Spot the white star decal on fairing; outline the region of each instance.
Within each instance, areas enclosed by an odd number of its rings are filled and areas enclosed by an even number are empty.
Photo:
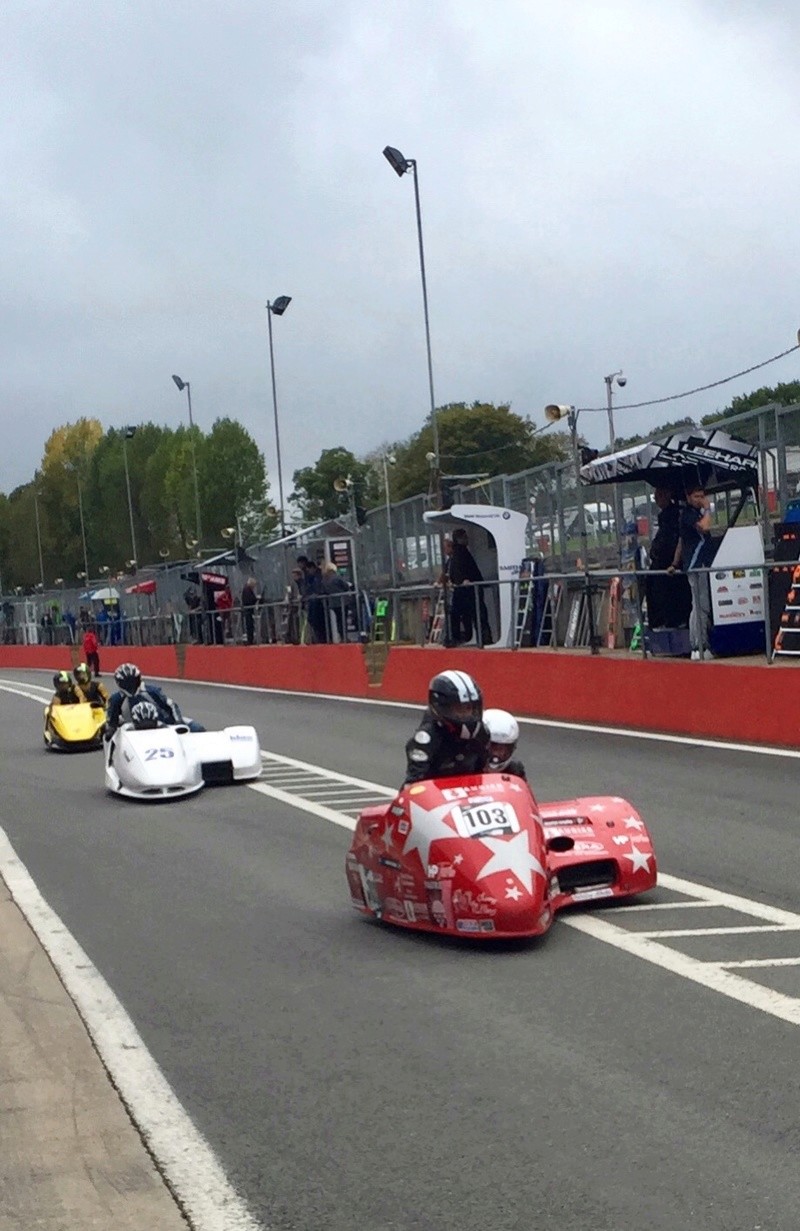
[[[642,830],[644,827],[644,823],[639,819],[633,816],[623,818],[623,823],[627,829],[631,829]]]
[[[451,812],[452,804],[446,803],[428,811],[412,800],[409,809],[411,824],[411,830],[406,840],[402,853],[405,857],[414,850],[418,851],[424,869],[430,862],[429,854],[431,844],[438,839],[459,837],[454,828],[444,822],[444,818]]]
[[[533,883],[532,871],[545,878],[545,873],[540,863],[530,850],[527,831],[523,831],[511,839],[484,838],[480,839],[482,845],[492,851],[492,856],[476,876],[476,880],[504,871],[511,871],[530,894]]]
[[[589,806],[588,810],[589,812],[600,813],[605,810],[605,805],[598,803]]]
[[[382,835],[381,840],[387,852],[393,844],[394,840],[392,825],[389,821]]]
[[[649,866],[649,858],[652,856],[650,852],[646,853],[641,850],[632,844],[631,852],[625,853],[624,857],[630,859],[632,863],[632,872],[640,870],[650,871]]]
[[[506,888],[505,895],[506,899],[511,899],[516,902],[522,896],[522,892],[516,885],[512,888]]]

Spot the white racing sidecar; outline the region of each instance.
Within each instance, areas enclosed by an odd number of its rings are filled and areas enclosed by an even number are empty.
[[[218,731],[192,732],[183,724],[138,730],[129,722],[119,728],[105,745],[105,786],[110,793],[147,802],[178,798],[194,794],[206,785],[221,785],[258,778],[262,769],[259,739],[253,726],[228,727]]]

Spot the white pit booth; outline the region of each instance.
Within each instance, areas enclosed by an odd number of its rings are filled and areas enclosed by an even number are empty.
[[[491,648],[506,648],[513,645],[515,618],[514,602],[515,586],[508,584],[518,579],[522,560],[526,555],[527,516],[502,507],[477,504],[456,504],[446,510],[424,512],[425,522],[448,535],[458,528],[467,529],[470,549],[486,582],[501,582],[506,584],[483,587],[490,623],[495,640],[491,643]]]

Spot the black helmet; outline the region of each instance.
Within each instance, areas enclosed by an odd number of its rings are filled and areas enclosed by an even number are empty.
[[[61,692],[72,687],[72,680],[70,675],[67,671],[63,670],[56,673],[53,678],[53,685],[56,692]]]
[[[84,663],[80,663],[75,668],[73,673],[77,682],[81,684],[90,682],[91,676],[88,666]]]
[[[141,674],[138,668],[134,664],[128,663],[124,663],[117,668],[114,674],[115,681],[119,689],[132,697],[138,690],[141,684]]]
[[[135,728],[140,730],[153,729],[159,725],[159,714],[155,705],[151,701],[143,700],[135,704],[132,708],[131,718]]]
[[[448,670],[438,674],[430,681],[428,699],[430,709],[435,718],[454,734],[466,739],[475,735],[480,728],[483,708],[482,695],[479,687],[472,677],[464,672],[456,670]]]

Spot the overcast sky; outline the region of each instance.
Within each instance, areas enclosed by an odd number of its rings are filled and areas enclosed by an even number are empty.
[[[800,321],[798,236],[800,91],[796,64],[800,6],[789,0],[251,0],[3,0],[0,17],[4,78],[0,104],[0,395],[6,446],[0,455],[0,491],[30,479],[52,428],[87,414],[110,426],[150,419],[177,427],[187,408],[169,377],[174,372],[191,381],[195,419],[205,430],[222,414],[241,419],[265,453],[274,489],[275,457],[265,303],[283,293],[294,297],[287,314],[274,322],[284,476],[340,443],[360,455],[418,430],[429,407],[412,179],[396,177],[380,153],[390,143],[418,160],[426,253],[436,401],[503,400],[541,424],[545,402],[604,405],[604,375],[622,366],[628,378],[624,401],[656,398],[717,379],[793,345]],[[800,375],[797,353],[746,379],[672,406],[616,414],[618,435],[724,406],[734,394]],[[592,444],[603,444],[605,418],[580,419]]]

